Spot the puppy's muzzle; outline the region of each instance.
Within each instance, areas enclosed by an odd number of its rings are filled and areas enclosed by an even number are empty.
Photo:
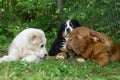
[[[42,58],[46,58],[48,55],[49,54],[44,54],[44,57]]]
[[[71,31],[71,30],[72,29],[68,28],[66,30],[68,35]]]
[[[48,55],[46,54],[43,56],[46,57]]]

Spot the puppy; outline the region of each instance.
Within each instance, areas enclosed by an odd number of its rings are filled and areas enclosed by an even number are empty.
[[[47,52],[45,47],[46,43],[46,38],[44,32],[41,30],[39,29],[30,28],[26,29],[19,33],[14,39],[10,45],[8,51],[8,55],[4,56],[1,58],[0,57],[0,62],[9,61],[7,62],[20,60],[24,61],[31,62],[36,62],[40,61],[46,57],[47,56]]]
[[[119,61],[120,63],[120,45],[112,40],[111,38],[106,35],[95,31],[86,27],[78,27],[80,28],[76,28],[71,32],[66,46],[67,48],[68,53],[73,52],[77,53],[77,57],[78,59],[80,58],[85,59],[89,59],[93,61],[97,64],[104,66],[108,64],[111,61]]]
[[[57,59],[63,59],[68,57],[64,51],[64,50],[66,47],[66,42],[68,39],[69,33],[75,28],[81,26],[77,20],[71,19],[73,20],[68,20],[62,23],[59,30],[58,29],[57,37],[53,43],[52,42],[51,48],[48,53],[50,55],[48,56],[55,57]]]

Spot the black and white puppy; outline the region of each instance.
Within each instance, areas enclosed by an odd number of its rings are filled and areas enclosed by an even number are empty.
[[[50,49],[48,53],[49,56],[56,56],[57,59],[60,59],[58,58],[63,59],[69,57],[64,55],[65,54],[64,50],[66,47],[66,42],[68,39],[69,34],[74,28],[79,27],[81,26],[78,21],[79,20],[71,19],[71,20],[67,20],[61,24],[60,28],[59,29],[57,34],[57,38],[55,40],[52,44]],[[63,56],[60,56],[61,55]]]

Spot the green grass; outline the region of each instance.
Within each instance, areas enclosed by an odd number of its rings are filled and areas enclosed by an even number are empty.
[[[78,63],[74,60],[70,59],[64,60],[55,60],[49,59],[38,63],[30,63],[18,61],[16,62],[8,62],[0,63],[0,80],[120,80],[120,64],[116,62],[113,62],[108,65],[109,66],[103,67],[99,66],[90,61],[88,61],[84,63]]]

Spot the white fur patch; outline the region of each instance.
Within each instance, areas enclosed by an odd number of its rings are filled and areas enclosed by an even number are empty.
[[[40,58],[35,55],[32,55],[28,56],[20,60],[23,61],[32,62],[36,62],[40,61]]]
[[[4,56],[1,58],[0,57],[0,62],[9,61],[13,61],[20,60],[24,61],[33,62],[33,61],[37,62],[44,58],[47,54],[47,51],[45,45],[46,45],[46,38],[44,32],[41,30],[39,29],[29,28],[27,29],[26,29],[19,33],[14,39],[10,45],[8,51],[8,55]],[[43,44],[44,46],[42,46]]]
[[[58,55],[57,54],[56,59],[65,59],[64,56],[60,55]]]
[[[65,29],[65,35],[69,35],[67,31],[68,27],[71,32],[73,29],[70,25],[70,20],[68,20],[67,22],[66,20],[66,25],[67,25]]]
[[[77,60],[76,58],[77,62],[85,62],[85,59],[81,58],[77,58]]]
[[[66,35],[65,39],[66,41],[62,43],[63,45],[62,44],[63,48],[66,48],[66,43],[68,39],[67,35],[68,36],[69,36],[69,32],[68,34],[67,29],[71,30],[70,31],[70,33],[73,29],[71,25],[70,27],[70,20],[67,20],[65,24],[66,24],[65,31],[65,35]]]

